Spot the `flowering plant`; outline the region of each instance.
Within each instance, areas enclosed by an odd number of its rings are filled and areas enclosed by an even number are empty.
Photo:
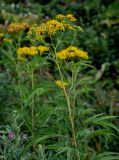
[[[7,55],[11,61],[13,66],[11,71],[15,70],[12,75],[16,74],[16,79],[14,79],[14,84],[10,85],[14,89],[16,100],[14,105],[18,107],[17,109],[20,117],[16,117],[17,122],[24,122],[20,127],[25,129],[30,135],[25,149],[31,151],[30,159],[32,159],[35,153],[36,159],[62,160],[60,159],[75,160],[100,160],[100,158],[104,159],[106,157],[106,153],[101,153],[101,146],[95,142],[95,138],[100,139],[100,141],[108,141],[112,135],[112,130],[119,131],[109,120],[114,118],[114,116],[108,116],[96,113],[94,109],[90,108],[86,99],[93,89],[92,85],[96,82],[95,78],[91,76],[90,72],[92,68],[89,55],[85,49],[79,48],[75,42],[75,36],[84,30],[79,26],[77,26],[76,19],[72,14],[64,15],[60,14],[53,19],[45,21],[39,25],[30,26],[25,24],[11,24],[8,28],[9,34],[19,32],[20,34],[16,44],[12,43],[13,50]],[[24,39],[30,43],[24,44],[21,39],[25,30],[28,30],[27,35]],[[11,139],[15,136],[10,131],[9,138]],[[110,156],[114,158],[113,154],[109,152]],[[115,157],[119,157],[115,153]],[[27,137],[25,136],[27,142]]]

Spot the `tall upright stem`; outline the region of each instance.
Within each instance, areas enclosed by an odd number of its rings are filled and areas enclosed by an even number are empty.
[[[34,100],[34,96],[33,94],[31,101],[31,109],[32,123],[32,135],[34,135],[34,107],[35,109]],[[31,69],[31,82],[32,92],[34,88],[34,76],[33,69]]]
[[[72,112],[69,98],[64,85],[63,81],[63,77],[59,64],[57,59],[56,62],[58,68],[62,83],[63,87],[63,89],[67,102],[69,117],[71,125],[72,135],[73,145],[77,148],[78,147],[76,139],[75,131],[74,120]],[[77,160],[80,160],[80,156],[78,151],[77,154]]]
[[[21,109],[23,112],[23,106],[22,108],[23,104],[22,106],[23,103],[22,102],[23,98],[21,86],[21,82],[20,78],[21,76],[20,71],[20,67],[19,60],[16,68],[16,69],[18,77],[18,83],[19,89],[20,103]]]

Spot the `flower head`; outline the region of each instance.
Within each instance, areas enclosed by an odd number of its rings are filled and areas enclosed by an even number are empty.
[[[40,53],[41,54],[42,54],[47,51],[49,51],[49,48],[45,46],[38,46],[37,49]]]
[[[67,55],[67,50],[65,49],[61,51],[56,53],[56,57],[59,59],[64,60],[68,58]]]
[[[71,58],[77,58],[88,59],[88,53],[77,48],[78,47],[72,46],[67,47],[69,48],[64,49],[61,51],[56,53],[56,57],[59,59],[63,60]]]
[[[52,19],[54,20],[50,20],[46,22],[47,30],[48,35],[52,35],[53,34],[57,31],[60,30],[64,30],[64,26],[62,22],[56,21],[58,20]]]
[[[56,80],[55,83],[58,87],[63,89],[64,88],[69,84],[67,82],[63,82],[60,80]]]
[[[76,29],[76,25],[75,27],[71,22],[73,22],[77,19],[71,14],[64,15],[60,14],[56,16],[55,19],[47,20],[47,21],[40,24],[39,26],[35,25],[30,28],[28,32],[28,37],[32,39],[33,41],[38,40],[44,40],[45,37],[54,35],[57,31],[71,30],[75,30]]]
[[[37,46],[33,46],[29,47],[21,47],[17,49],[17,52],[18,58],[20,61],[24,61],[25,60],[27,56],[31,56],[32,57],[40,53],[42,55],[44,52],[49,51],[49,48],[45,46],[41,46],[35,47]]]
[[[88,52],[82,51],[83,50],[78,50],[76,54],[77,56],[78,57],[84,59],[88,59]]]
[[[12,33],[15,32],[15,33],[21,31],[22,31],[29,28],[29,24],[24,22],[22,23],[11,23],[8,27],[8,32]]]
[[[61,14],[58,14],[56,17],[56,19],[65,19],[65,15]]]
[[[30,56],[34,56],[38,54],[37,47],[32,46],[30,47],[22,47],[18,48],[17,53],[17,55],[21,57]]]
[[[72,14],[67,14],[66,17],[68,20],[73,22],[77,20],[76,19]]]
[[[72,14],[62,15],[64,14],[60,14],[56,16],[56,19],[65,20],[71,21],[72,22],[76,21],[76,19]]]
[[[47,30],[46,25],[47,24],[43,23],[39,26],[34,26],[29,30],[28,35],[32,35],[35,39],[40,40],[38,39],[43,39],[45,35]]]
[[[13,132],[9,132],[8,134],[8,138],[11,140],[13,140],[15,136]]]

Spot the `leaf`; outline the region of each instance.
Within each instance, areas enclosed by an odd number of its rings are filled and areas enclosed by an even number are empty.
[[[81,142],[79,143],[82,143],[86,141],[84,140],[88,140],[93,137],[98,136],[103,136],[101,135],[106,136],[108,135],[109,136],[114,136],[114,135],[111,131],[107,129],[103,129],[91,130],[90,128],[86,129],[82,129],[80,128],[77,132],[77,136],[76,134],[77,140],[78,138]]]
[[[69,152],[73,151],[73,148],[69,147],[60,147],[58,150],[56,155],[58,155],[64,152],[71,151]]]
[[[59,137],[59,134],[55,134],[43,135],[39,135],[41,134],[37,135],[38,136],[35,135],[32,139],[31,137],[31,141],[29,143],[30,146],[35,145],[41,143],[45,140],[46,142],[47,139]]]
[[[84,124],[94,124],[99,125],[104,127],[108,127],[114,129],[119,133],[119,128],[117,127],[111,122],[108,120],[111,120],[117,117],[118,116],[103,116],[103,114],[97,114],[99,115],[95,115],[89,118],[84,121]]]
[[[95,123],[100,122],[106,120],[113,119],[117,117],[118,116],[104,116],[104,114],[99,114],[95,115],[89,118],[84,121],[84,125],[86,123]]]
[[[35,89],[30,93],[32,94],[29,94],[26,101],[25,102],[24,106],[25,108],[28,104],[28,103],[35,94],[41,95],[48,91],[48,89],[47,91],[45,87],[40,87]]]
[[[109,152],[103,152],[105,153],[101,153],[96,156],[94,160],[119,160],[119,153]]]
[[[84,107],[80,108],[82,107],[76,106],[79,107],[78,112],[77,110],[77,115],[82,117],[90,114],[94,112],[96,110],[92,108],[82,108]]]
[[[55,113],[57,108],[51,107],[48,106],[48,107],[41,108],[41,110],[36,116],[37,123],[40,123],[37,125],[40,125],[42,127],[46,125],[46,124],[49,120],[51,116]]]

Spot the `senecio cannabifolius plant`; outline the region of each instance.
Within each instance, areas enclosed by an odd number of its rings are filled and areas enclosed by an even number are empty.
[[[20,46],[17,49],[18,66],[19,70],[19,80],[22,75],[23,66],[30,80],[32,94],[29,94],[28,99],[24,101],[24,94],[21,88],[20,93],[21,101],[23,101],[21,104],[21,110],[24,112],[26,106],[29,106],[30,110],[29,114],[31,118],[31,124],[30,128],[31,134],[31,140],[29,143],[29,145],[33,146],[33,152],[38,151],[36,146],[40,145],[43,147],[42,150],[45,158],[51,157],[48,159],[53,160],[59,159],[68,160],[84,160],[93,159],[98,160],[101,156],[105,158],[105,154],[97,156],[96,153],[96,149],[90,146],[90,140],[92,136],[97,135],[103,135],[108,137],[110,135],[109,128],[114,128],[114,126],[107,120],[113,118],[113,117],[101,115],[93,115],[93,113],[93,109],[85,108],[78,100],[84,86],[86,86],[88,90],[88,82],[86,82],[86,76],[85,72],[81,72],[88,66],[90,67],[89,56],[87,52],[79,48],[75,44],[75,36],[81,32],[82,28],[76,25],[76,18],[71,14],[64,15],[60,14],[53,19],[45,21],[39,25],[34,25],[28,29],[27,38],[31,42],[29,46]],[[83,87],[84,82],[80,80],[80,73],[86,83]],[[99,125],[100,127],[95,128],[94,125]],[[22,82],[20,80],[19,84],[20,86]],[[40,77],[40,83],[39,81],[38,74]],[[43,82],[47,80],[47,84]],[[38,97],[40,97],[40,101],[38,101]],[[40,108],[38,107],[38,103],[40,104]],[[38,70],[40,70],[40,76]],[[87,116],[91,115],[91,117]]]

